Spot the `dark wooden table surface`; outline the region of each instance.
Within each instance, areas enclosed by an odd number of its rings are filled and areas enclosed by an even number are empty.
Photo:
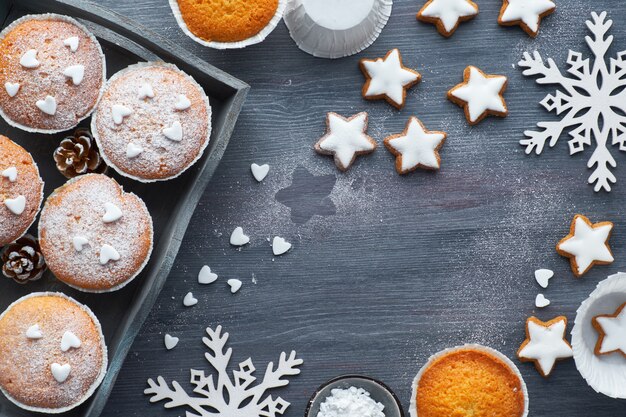
[[[252,357],[260,371],[283,350],[296,349],[305,362],[301,375],[277,393],[292,403],[285,416],[302,416],[308,398],[319,384],[341,373],[363,373],[383,380],[397,392],[407,410],[412,378],[429,356],[444,348],[470,342],[486,344],[512,357],[524,338],[524,321],[531,314],[546,319],[565,313],[572,323],[577,307],[603,277],[626,268],[626,171],[615,147],[618,183],[613,192],[596,194],[585,182],[590,173],[585,166],[592,149],[570,158],[564,133],[560,143],[540,157],[526,157],[518,142],[538,121],[554,119],[537,104],[552,89],[538,86],[515,66],[524,51],[537,49],[550,56],[564,69],[569,48],[587,53],[585,21],[593,10],[607,10],[614,21],[612,53],[626,48],[626,11],[621,0],[561,0],[557,13],[545,20],[539,38],[532,40],[518,28],[502,28],[495,23],[502,0],[481,0],[479,18],[463,25],[451,39],[443,39],[432,26],[416,22],[415,15],[422,1],[396,0],[390,21],[377,42],[360,55],[333,61],[316,59],[298,50],[282,22],[263,44],[236,51],[214,51],[195,44],[178,29],[166,0],[100,0],[102,4],[136,20],[252,85],[252,90],[223,161],[193,217],[168,283],[133,346],[103,416],[177,416],[185,413],[150,404],[142,392],[149,377],[163,376],[187,384],[190,368],[207,369],[201,338],[205,327],[221,324],[230,332],[235,362]],[[370,114],[370,134],[380,142],[385,136],[400,132],[410,115],[416,115],[431,129],[449,132],[442,154],[443,167],[439,173],[418,172],[402,178],[393,169],[393,157],[383,148],[359,161],[347,174],[338,173],[331,159],[317,155],[311,147],[324,132],[326,111],[349,115],[365,110]],[[570,360],[559,364],[551,378],[545,381],[530,364],[519,364],[530,392],[531,416],[626,416],[625,403],[599,395],[589,388]],[[506,97],[511,113],[507,119],[488,119],[476,127],[469,127],[460,109],[445,99],[445,92],[460,81],[464,67],[470,64],[510,77]],[[566,234],[575,213],[587,214],[594,221],[610,220],[616,224],[611,242],[616,260],[611,266],[596,267],[580,281],[573,278],[567,260],[557,255],[553,245]],[[406,65],[423,73],[423,82],[409,93],[406,108],[399,112],[383,102],[367,103],[360,95],[363,80],[357,60],[382,56],[394,46],[401,49]],[[551,268],[557,273],[545,293],[553,304],[537,312],[533,301],[540,288],[533,280],[534,269]],[[295,245],[291,253],[274,259],[267,238],[280,234]],[[253,243],[239,251],[229,246],[228,235],[237,226],[243,226]],[[198,286],[195,275],[205,263],[221,276],[213,286]],[[251,162],[271,164],[270,176],[260,185],[250,175]],[[162,343],[166,331],[181,338],[179,346],[168,353]],[[239,278],[245,283],[239,293],[232,296],[225,285],[228,278]],[[192,290],[200,303],[190,309],[182,306],[182,297]]]

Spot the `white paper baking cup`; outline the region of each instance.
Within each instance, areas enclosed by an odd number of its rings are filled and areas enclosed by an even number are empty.
[[[529,400],[527,388],[524,380],[518,368],[507,356],[492,348],[476,344],[466,344],[461,346],[445,349],[431,356],[426,363],[420,370],[414,379],[412,385],[412,391],[409,411],[410,417],[418,417],[416,400],[419,382],[423,374],[432,364],[437,359],[450,353],[462,350],[471,349],[485,352],[498,358],[504,362],[518,377],[520,381],[524,398],[524,410],[523,417],[527,417],[529,412]]]
[[[596,288],[578,309],[573,328],[571,332],[572,337],[571,342],[577,369],[592,389],[609,397],[613,398],[626,399],[626,359],[618,353],[597,356],[594,352],[599,335],[592,323],[592,318],[598,315],[613,314],[620,306],[626,302],[626,273],[617,273],[600,282]]]
[[[356,54],[370,46],[378,37],[387,23],[392,11],[392,0],[290,0],[285,12],[284,21],[289,30],[291,36],[300,49],[316,57],[333,59],[340,58]]]
[[[283,17],[284,12],[287,4],[287,0],[278,0],[278,6],[275,14],[266,27],[262,29],[259,33],[254,36],[241,41],[231,42],[226,42],[208,41],[198,37],[189,30],[182,16],[177,0],[169,0],[170,7],[176,19],[178,25],[184,33],[196,42],[204,46],[216,49],[239,49],[262,42],[276,27]]]

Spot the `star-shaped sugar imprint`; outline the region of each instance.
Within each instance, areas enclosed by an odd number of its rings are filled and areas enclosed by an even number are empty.
[[[529,36],[533,37],[537,36],[542,18],[554,12],[556,8],[556,4],[551,0],[503,0],[503,3],[498,20],[499,25],[508,26],[519,25]]]
[[[595,350],[596,355],[605,355],[618,352],[626,358],[626,303],[623,303],[613,315],[600,315],[592,318],[592,325],[597,331],[599,335]]]
[[[345,118],[335,113],[331,112],[327,116],[327,133],[315,144],[315,150],[319,153],[325,155],[332,155],[338,168],[342,171],[348,170],[355,160],[357,156],[367,154],[372,152],[376,149],[377,144],[371,137],[366,134],[368,122],[368,116],[366,112],[362,112],[349,118]]]
[[[464,81],[456,86],[448,92],[448,98],[456,104],[464,108],[465,114],[468,121],[471,125],[477,124],[490,115],[504,117],[508,116],[508,110],[504,99],[503,94],[507,86],[507,77],[499,75],[488,75],[478,68],[473,66],[468,66],[464,72]]]
[[[563,316],[559,316],[547,322],[544,322],[534,317],[528,318],[526,324],[526,339],[522,344],[517,353],[518,358],[523,362],[534,362],[536,368],[542,376],[548,377],[551,373],[557,360],[567,359],[573,356],[573,351],[571,346],[565,339],[565,335],[567,324],[567,318]]]
[[[440,34],[446,37],[451,36],[456,30],[461,22],[469,20],[475,17],[479,11],[477,4],[470,0],[429,0],[417,14],[417,19],[429,23],[435,24]]]
[[[408,68],[403,65],[401,55],[398,49],[393,49],[388,52],[384,58],[379,58],[375,60],[363,59],[360,62],[360,68],[366,79],[362,92],[364,98],[370,100],[384,99],[393,106],[399,109],[403,108],[405,104],[407,90],[421,81],[421,76],[418,72]]]
[[[576,277],[580,277],[590,270],[595,264],[604,265],[612,263],[614,259],[608,243],[613,226],[612,222],[603,222],[592,224],[588,218],[582,215],[576,215],[572,221],[570,228],[570,233],[557,244],[556,249],[559,254],[570,259],[571,269]]]
[[[384,139],[384,143],[386,147],[396,158],[396,169],[399,174],[406,174],[419,168],[434,170],[439,169],[441,162],[439,152],[446,138],[446,133],[437,131],[428,131],[417,117],[411,117],[408,122],[404,131],[397,135],[390,136]]]

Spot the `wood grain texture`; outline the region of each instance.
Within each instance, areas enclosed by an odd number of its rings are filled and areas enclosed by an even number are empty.
[[[569,49],[588,52],[584,39],[590,7],[586,0],[562,0],[556,13],[544,20],[538,38],[532,41],[520,28],[503,28],[496,25],[501,0],[481,0],[479,17],[462,25],[449,40],[440,36],[432,26],[414,20],[421,1],[396,0],[391,20],[376,43],[360,55],[334,61],[316,59],[298,50],[282,22],[263,44],[236,51],[214,51],[197,45],[179,30],[165,0],[101,0],[101,4],[136,20],[253,86],[228,150],[189,227],[171,276],[127,359],[103,416],[179,416],[184,410],[164,410],[161,405],[150,405],[143,393],[147,378],[159,375],[187,383],[190,368],[206,368],[201,340],[205,326],[221,324],[230,334],[236,362],[252,357],[259,369],[283,350],[296,349],[305,361],[301,375],[277,393],[292,403],[285,416],[302,416],[308,398],[319,384],[341,373],[365,373],[389,383],[408,408],[411,379],[430,355],[443,348],[470,342],[486,344],[512,357],[524,338],[524,321],[532,313],[545,320],[564,313],[572,324],[577,307],[603,277],[626,268],[626,221],[623,217],[626,186],[622,157],[616,151],[618,183],[611,194],[597,194],[585,183],[590,172],[585,168],[591,150],[570,158],[565,133],[555,149],[546,149],[541,157],[525,156],[518,142],[538,121],[553,119],[537,103],[552,89],[538,86],[514,67],[525,50],[539,50],[563,67]],[[333,111],[349,116],[363,110],[370,112],[370,134],[377,140],[401,131],[410,115],[418,116],[429,129],[447,131],[448,139],[441,151],[442,167],[439,173],[419,172],[401,178],[394,171],[393,158],[382,146],[371,156],[361,157],[347,174],[338,173],[331,158],[316,155],[311,146],[324,133],[326,112]],[[530,364],[519,364],[528,385],[532,416],[623,416],[624,404],[593,392],[576,371],[573,361],[559,362],[551,378],[545,381]],[[471,63],[490,73],[509,76],[506,98],[511,114],[505,119],[489,118],[476,127],[469,127],[461,110],[444,98],[447,90],[461,81],[463,69]],[[574,279],[567,260],[558,256],[553,247],[567,233],[570,220],[578,212],[595,221],[611,220],[616,224],[610,244],[617,260],[611,266],[596,267],[581,280]],[[367,103],[360,95],[363,77],[358,68],[358,59],[382,56],[394,46],[401,50],[405,65],[421,72],[424,80],[408,93],[406,107],[400,112],[383,102]],[[290,185],[293,172],[302,165],[314,176],[335,175],[336,182],[330,196],[337,213],[294,224],[289,208],[276,201],[275,194]],[[626,44],[626,16],[620,0],[596,0],[594,10],[607,10],[614,21],[614,53]],[[534,298],[541,289],[533,280],[534,269],[551,268],[557,274],[544,294],[553,302],[548,308],[535,312]],[[266,238],[281,235],[295,245],[291,252],[274,260]],[[238,225],[252,237],[252,244],[239,251],[228,246],[228,235]],[[221,278],[207,287],[196,284],[196,273],[207,263]],[[251,162],[271,164],[270,175],[259,185],[248,170]],[[181,338],[178,348],[167,352],[162,345],[165,331]],[[238,295],[230,295],[225,280],[239,277],[245,283]],[[182,299],[189,290],[201,301],[195,307],[183,308]],[[311,193],[300,185],[294,193]]]

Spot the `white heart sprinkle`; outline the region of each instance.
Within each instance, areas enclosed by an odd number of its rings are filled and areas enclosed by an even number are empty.
[[[4,202],[5,206],[15,215],[20,215],[24,212],[26,204],[26,200],[24,196],[21,195],[13,199],[6,198]]]
[[[539,269],[534,272],[534,275],[537,282],[541,287],[546,288],[548,287],[549,281],[554,275],[554,271],[547,269]]]
[[[212,272],[211,271],[210,267],[206,265],[204,265],[201,269],[198,275],[198,282],[201,284],[210,284],[214,282],[218,279],[218,275]]]
[[[73,244],[74,247],[77,252],[81,252],[83,249],[85,245],[89,244],[89,240],[86,237],[78,235],[74,236],[72,240]]]
[[[154,98],[155,95],[151,85],[147,83],[142,83],[140,87],[138,93],[140,101],[141,100],[148,98]]]
[[[80,348],[81,344],[81,340],[73,333],[70,331],[66,331],[62,337],[61,344],[61,351],[64,352],[68,351],[71,348],[76,348],[74,349]]]
[[[41,339],[43,336],[42,332],[38,324],[34,324],[27,329],[26,333],[26,337],[29,339]]]
[[[198,299],[194,298],[192,292],[188,292],[185,296],[183,300],[183,305],[186,307],[190,307],[195,305],[198,303]]]
[[[23,54],[20,60],[20,65],[21,65],[26,68],[37,68],[40,64],[36,57],[37,55],[37,50],[33,49],[30,49]]]
[[[127,144],[126,154],[127,158],[131,159],[135,158],[141,154],[145,150],[140,146],[136,145],[132,143]]]
[[[118,125],[123,123],[124,118],[132,114],[133,112],[131,109],[123,105],[116,104],[112,106],[112,110],[111,110],[114,123]]]
[[[253,175],[255,179],[259,182],[263,181],[268,174],[271,167],[267,164],[260,166],[255,163],[254,162],[251,166],[251,170]]]
[[[51,115],[55,115],[57,107],[56,99],[53,97],[48,95],[44,100],[39,100],[36,102],[36,106],[43,112],[46,114]]]
[[[292,245],[291,243],[287,242],[284,238],[276,236],[273,240],[272,245],[273,255],[277,256],[281,255],[287,252],[291,249]]]
[[[176,347],[179,341],[179,337],[174,337],[168,334],[165,334],[164,341],[165,346],[167,350],[170,350]]]
[[[10,97],[14,97],[18,92],[20,88],[20,84],[16,83],[6,82],[5,85],[5,89],[7,93]]]
[[[230,244],[234,246],[242,246],[249,243],[251,241],[250,240],[249,236],[245,235],[243,231],[242,227],[236,227],[232,233],[230,237]]]
[[[183,132],[182,131],[182,126],[180,122],[176,121],[172,124],[172,126],[171,127],[163,129],[163,134],[169,139],[173,141],[180,142],[182,139]]]
[[[80,85],[83,80],[84,76],[84,66],[82,65],[73,65],[66,68],[63,73],[65,76],[71,78],[74,85]]]
[[[63,42],[64,45],[70,48],[71,51],[74,52],[78,49],[79,43],[79,38],[76,36],[66,38]]]
[[[10,167],[1,172],[1,176],[8,179],[11,182],[15,182],[17,179],[18,172],[16,167]]]
[[[535,303],[536,307],[541,308],[543,308],[549,305],[551,301],[544,297],[544,295],[540,293],[536,296]]]
[[[120,259],[120,255],[118,251],[112,246],[107,244],[105,244],[101,247],[99,260],[101,265],[106,265],[110,261],[117,261]]]
[[[179,94],[177,102],[174,105],[175,109],[180,111],[188,109],[191,105],[191,103],[187,96],[183,94]]]
[[[104,205],[105,210],[105,214],[103,215],[102,219],[104,223],[111,223],[116,221],[120,219],[123,215],[122,211],[119,207],[114,204],[109,202],[105,202]]]
[[[53,363],[51,366],[51,371],[53,375],[53,376],[57,382],[62,383],[67,379],[69,375],[71,370],[71,366],[68,364],[61,365],[57,363]]]
[[[240,280],[236,279],[229,279],[227,282],[230,287],[230,290],[232,294],[235,294],[241,288],[242,284],[242,283]]]

